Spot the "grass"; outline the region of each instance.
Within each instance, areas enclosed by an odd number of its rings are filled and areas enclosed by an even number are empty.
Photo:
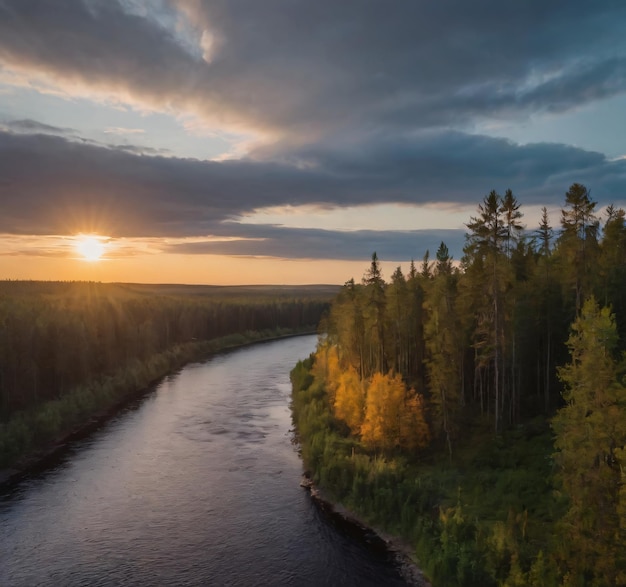
[[[322,385],[307,376],[307,362],[300,362],[292,373],[294,422],[300,436],[304,462],[316,482],[332,499],[346,507],[373,526],[413,544],[422,569],[435,585],[544,585],[545,578],[558,576],[554,561],[550,556],[556,546],[552,542],[553,528],[564,512],[566,504],[557,496],[552,485],[553,471],[553,439],[547,421],[538,418],[497,436],[478,420],[458,443],[458,448],[451,461],[444,446],[419,455],[373,454],[360,445],[358,439],[346,436],[344,427],[333,419]]]

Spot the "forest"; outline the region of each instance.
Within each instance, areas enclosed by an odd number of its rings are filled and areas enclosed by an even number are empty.
[[[587,187],[576,183],[569,187],[557,220],[544,207],[538,229],[531,232],[524,228],[522,206],[510,189],[502,195],[492,190],[478,205],[476,215],[468,219],[463,257],[455,262],[443,241],[431,261],[428,250],[417,268],[413,261],[406,276],[399,266],[386,282],[376,252],[361,281],[347,280],[324,319],[316,352],[292,370],[293,414],[306,468],[321,489],[369,522],[411,542],[420,566],[435,585],[556,585],[579,586],[626,585],[626,379],[626,213],[610,205],[600,215]]]
[[[24,455],[82,425],[103,410],[109,410],[134,392],[144,389],[157,379],[190,361],[204,358],[211,352],[252,341],[314,330],[337,288],[328,286],[276,287],[263,286],[237,287],[118,284],[83,282],[47,282],[1,281],[0,286],[0,467],[10,467]]]

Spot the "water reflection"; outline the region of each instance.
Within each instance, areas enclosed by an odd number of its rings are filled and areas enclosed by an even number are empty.
[[[23,480],[0,500],[0,584],[4,586],[72,585],[403,585],[394,568],[381,557],[336,530],[311,502],[307,493],[298,486],[301,464],[290,439],[289,372],[297,360],[312,352],[316,338],[311,336],[258,345],[215,357],[206,363],[191,365],[163,381],[154,391],[86,439],[76,442],[55,467]]]

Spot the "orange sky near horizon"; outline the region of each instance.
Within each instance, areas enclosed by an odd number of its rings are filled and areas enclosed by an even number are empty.
[[[341,285],[353,277],[358,282],[369,268],[371,256],[358,260],[312,259],[288,259],[274,257],[175,253],[167,250],[168,245],[185,240],[152,238],[142,239],[118,239],[90,233],[65,236],[57,235],[43,237],[20,235],[0,235],[0,280],[77,281],[218,285],[293,285],[322,284]],[[399,265],[408,274],[411,262],[380,259],[383,276],[388,279]]]
[[[126,257],[104,258],[98,261],[89,261],[77,257],[40,257],[32,255],[24,256],[0,256],[0,279],[21,280],[119,282],[136,283],[163,283],[217,285],[236,285],[265,284],[269,285],[342,284],[352,278],[359,281],[369,266],[369,258],[362,261],[317,260],[285,260],[270,258],[253,258],[213,255],[146,254]],[[388,280],[399,263],[381,262],[384,277]],[[403,264],[403,271],[408,272],[408,265]]]

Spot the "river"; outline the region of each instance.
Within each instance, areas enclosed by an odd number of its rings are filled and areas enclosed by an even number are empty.
[[[3,587],[47,585],[64,586],[187,585],[244,586],[405,585],[390,561],[341,532],[311,500],[309,494],[299,486],[302,465],[292,441],[289,402],[289,372],[298,359],[308,356],[315,346],[315,336],[304,336],[251,346],[213,357],[206,362],[190,365],[168,377],[89,436],[71,443],[49,467],[0,490],[0,583]]]

